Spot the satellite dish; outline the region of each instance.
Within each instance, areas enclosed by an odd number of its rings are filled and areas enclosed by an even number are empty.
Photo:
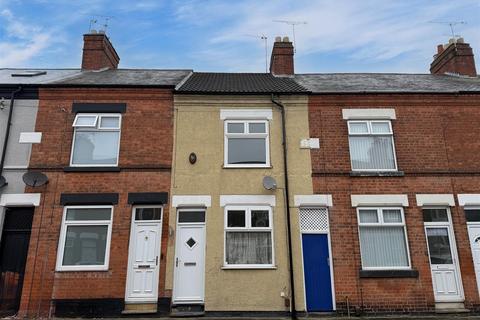
[[[270,190],[275,190],[277,188],[277,184],[275,179],[270,176],[265,176],[263,179],[263,185],[265,189]]]
[[[5,187],[3,186],[7,185],[7,183],[5,177],[1,176],[0,177],[0,188]]]
[[[48,183],[48,178],[46,175],[41,172],[31,171],[32,172],[28,172],[23,175],[23,180],[26,185],[32,187],[36,187],[44,185],[44,184]]]

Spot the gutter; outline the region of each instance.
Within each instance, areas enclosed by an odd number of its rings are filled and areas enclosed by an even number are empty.
[[[3,172],[6,155],[7,148],[9,137],[11,125],[11,121],[13,114],[13,110],[15,98],[15,95],[21,91],[23,89],[20,85],[17,89],[11,92],[10,101],[10,106],[7,123],[4,142],[2,150],[2,154],[0,162],[0,176],[1,178]],[[8,184],[5,180],[5,183],[2,185],[0,185],[0,188],[2,188]]]
[[[289,200],[289,181],[288,177],[287,148],[286,133],[285,108],[283,104],[279,102],[274,99],[274,94],[271,95],[271,102],[279,108],[281,112],[282,122],[282,142],[283,152],[285,188],[285,197],[286,207],[288,251],[289,269],[289,273],[291,293],[291,319],[297,319],[297,315],[295,301],[295,288],[293,266],[292,242],[291,229],[290,213]]]

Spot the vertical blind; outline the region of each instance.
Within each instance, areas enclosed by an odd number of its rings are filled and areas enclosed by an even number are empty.
[[[370,170],[374,169],[381,170],[392,169],[396,169],[393,147],[393,140],[392,136],[350,136],[349,139],[350,151],[352,162],[352,169],[358,169]]]
[[[403,226],[383,226],[379,227],[373,226],[360,226],[360,239],[362,262],[364,267],[409,267],[407,252],[405,235]]]

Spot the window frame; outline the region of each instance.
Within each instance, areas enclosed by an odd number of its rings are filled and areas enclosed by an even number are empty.
[[[119,161],[119,156],[121,140],[122,114],[120,113],[77,113],[74,120],[72,124],[73,129],[72,144],[70,156],[70,167],[118,167]],[[77,132],[91,132],[89,131],[100,132],[118,132],[119,134],[117,151],[115,164],[73,164],[73,155],[74,154],[76,137]],[[118,128],[100,128],[101,122],[103,117],[118,117],[119,121]],[[96,116],[95,126],[76,125],[77,119],[83,116]]]
[[[475,210],[475,211],[479,210],[480,212],[480,205],[466,205],[464,206],[463,207],[463,211],[464,215],[467,225],[469,224],[472,225],[480,225],[480,221],[468,221],[466,217],[466,211]]]
[[[109,267],[110,250],[112,231],[114,208],[112,205],[76,205],[74,206],[66,206],[64,207],[57,252],[56,271],[108,271]],[[65,249],[67,230],[69,226],[104,226],[107,225],[107,235],[105,251],[105,259],[103,265],[87,265],[63,266],[63,260]],[[91,220],[71,221],[67,221],[66,217],[68,209],[104,209],[109,207],[110,211],[110,220]]]
[[[257,119],[233,120],[226,119],[224,122],[224,168],[268,168],[271,166],[270,161],[270,146],[269,121],[267,120]],[[261,138],[265,139],[265,164],[251,164],[247,163],[235,164],[230,164],[228,157],[228,143],[229,139],[234,139],[236,138]],[[244,133],[228,133],[228,123],[244,123]],[[265,133],[249,133],[249,123],[261,123],[265,124]]]
[[[391,120],[366,120],[356,119],[358,120],[352,119],[354,120],[347,120],[348,137],[350,161],[351,165],[351,170],[357,172],[394,172],[398,171],[398,167],[393,129],[392,122]],[[390,136],[392,143],[393,155],[395,168],[391,169],[355,169],[353,164],[353,160],[350,148],[350,136]],[[372,127],[372,123],[389,123],[389,133],[374,133]],[[366,133],[352,133],[350,127],[351,123],[366,123],[368,132]]]
[[[227,205],[224,210],[224,258],[222,269],[275,269],[275,251],[273,227],[273,212],[272,207],[264,205]],[[228,264],[227,261],[226,242],[227,232],[260,232],[259,231],[270,232],[271,240],[271,255],[272,253],[271,264]],[[268,210],[269,214],[269,227],[251,227],[251,212],[256,210]],[[245,227],[228,227],[228,212],[233,210],[241,210],[245,211]]]
[[[356,207],[358,229],[357,227],[359,243],[360,253],[360,258],[362,270],[412,270],[412,265],[411,261],[407,229],[405,218],[404,209],[403,207],[385,207],[383,206],[379,207]],[[403,227],[404,234],[406,245],[407,256],[408,266],[394,267],[396,266],[382,267],[368,267],[364,266],[364,262],[362,256],[361,240],[360,239],[361,227],[389,227],[387,226],[399,227]],[[360,210],[376,210],[377,214],[378,222],[374,223],[370,223],[360,222]],[[401,214],[402,222],[390,222],[384,223],[383,210],[400,210]]]

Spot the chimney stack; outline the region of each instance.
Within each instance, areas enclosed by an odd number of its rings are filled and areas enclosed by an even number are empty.
[[[434,59],[430,66],[430,70],[431,74],[443,74],[450,73],[473,77],[477,76],[474,58],[473,51],[469,44],[464,42],[464,38],[459,38],[457,39],[450,39],[448,44],[437,46],[437,54],[434,55]]]
[[[272,51],[270,65],[270,73],[274,75],[283,76],[287,76],[294,75],[294,48],[292,42],[290,42],[288,37],[281,38],[276,36]]]
[[[93,30],[89,33],[84,35],[84,42],[82,62],[82,70],[97,70],[105,68],[113,69],[117,69],[120,59],[108,37],[106,36],[104,32],[97,32]]]

